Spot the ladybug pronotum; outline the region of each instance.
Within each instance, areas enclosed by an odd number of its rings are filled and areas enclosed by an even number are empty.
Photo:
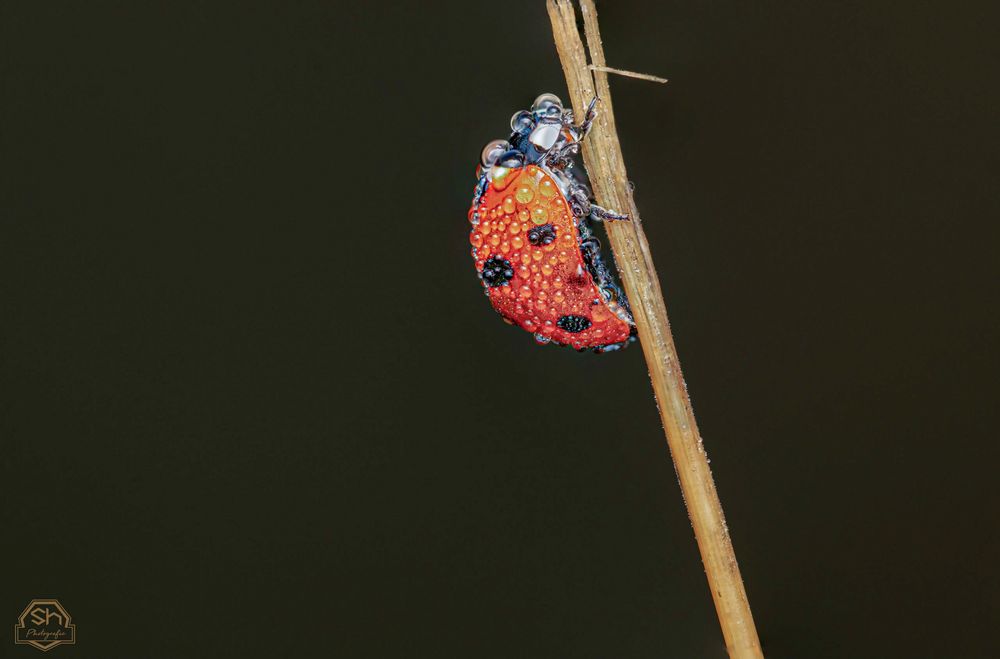
[[[482,152],[472,204],[468,216],[472,226],[470,238],[476,269],[493,307],[506,321],[531,332],[539,343],[550,343],[599,352],[615,351],[635,339],[635,327],[626,298],[602,260],[599,241],[591,235],[591,221],[629,219],[595,204],[588,189],[575,175],[573,160],[596,115],[594,98],[581,125],[574,124],[572,112],[554,94],[541,94],[529,110],[516,113],[511,120],[511,138],[489,142]]]

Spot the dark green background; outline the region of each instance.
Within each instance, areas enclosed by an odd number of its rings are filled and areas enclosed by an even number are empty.
[[[10,639],[15,618],[32,597],[57,596],[73,615],[80,641],[53,656],[86,659],[209,657],[722,658],[721,636],[637,346],[605,357],[534,346],[529,336],[500,322],[481,294],[468,251],[466,214],[478,151],[542,90],[565,93],[543,3],[162,3],[29,1],[0,3],[0,596],[0,657],[39,656]],[[609,64],[671,77],[669,86],[615,79],[614,98],[623,147],[672,317],[676,340],[768,658],[1000,657],[1000,545],[996,431],[998,151],[996,3],[837,2],[604,2],[601,18]]]

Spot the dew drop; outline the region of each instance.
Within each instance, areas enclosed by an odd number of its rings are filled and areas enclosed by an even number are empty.
[[[484,147],[481,156],[481,164],[488,166],[492,166],[499,157],[503,153],[510,149],[510,145],[507,141],[498,139],[490,142]]]
[[[558,193],[558,189],[552,179],[546,178],[539,183],[539,192],[542,197],[549,199],[555,197]]]
[[[516,201],[522,204],[526,204],[530,202],[534,199],[534,192],[530,186],[526,185],[520,185],[515,192]]]

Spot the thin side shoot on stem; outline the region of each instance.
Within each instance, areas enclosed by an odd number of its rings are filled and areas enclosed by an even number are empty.
[[[668,79],[653,75],[634,72],[626,70],[603,66],[590,65],[588,68],[592,71],[606,73],[612,73],[618,75],[660,83],[667,83]]]

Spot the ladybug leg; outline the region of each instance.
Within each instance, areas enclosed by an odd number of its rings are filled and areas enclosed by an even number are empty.
[[[589,132],[597,115],[596,106],[599,101],[599,97],[595,96],[588,105],[583,122],[580,124],[574,127],[578,140],[584,139]]]
[[[571,192],[570,201],[570,208],[574,215],[578,220],[582,220],[591,216],[592,206],[588,197],[583,191],[576,189]]]
[[[576,142],[571,142],[562,146],[558,151],[550,152],[546,157],[546,164],[551,168],[557,170],[561,170],[569,168],[572,164],[573,159],[578,155],[581,146]]]
[[[570,189],[569,198],[570,206],[575,216],[579,219],[588,218],[595,221],[628,221],[630,216],[606,209],[593,202],[590,190],[581,183],[574,182]]]
[[[626,214],[621,214],[604,208],[594,203],[591,203],[589,217],[596,221],[627,221],[631,218]]]

